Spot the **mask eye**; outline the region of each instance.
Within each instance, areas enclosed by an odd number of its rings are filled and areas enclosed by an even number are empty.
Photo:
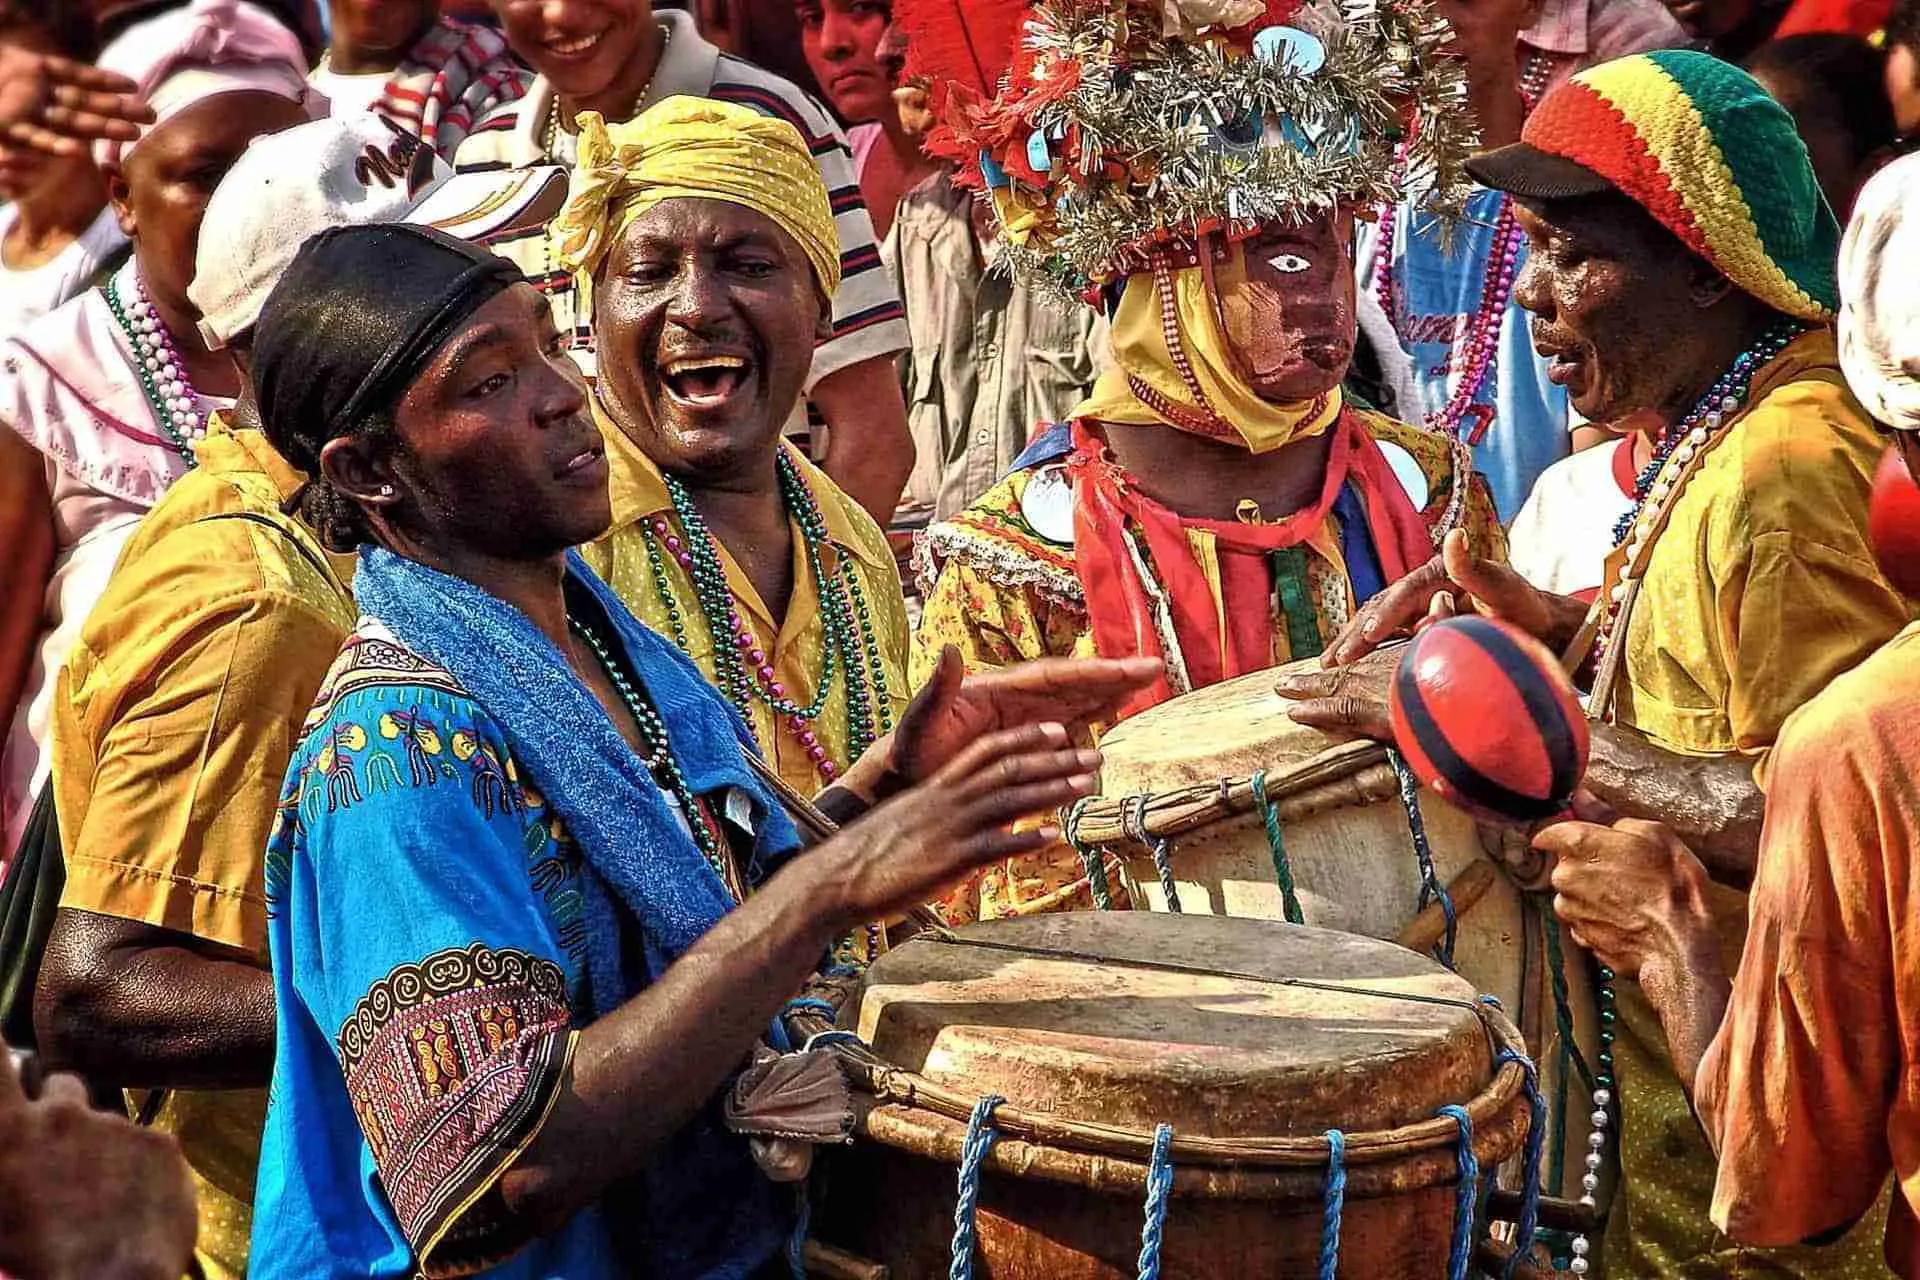
[[[1285,274],[1297,274],[1309,270],[1312,264],[1309,260],[1299,255],[1282,253],[1268,259],[1268,265],[1278,272]]]

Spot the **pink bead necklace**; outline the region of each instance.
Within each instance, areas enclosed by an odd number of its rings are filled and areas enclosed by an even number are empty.
[[[1425,427],[1456,439],[1477,395],[1495,371],[1502,323],[1517,275],[1525,237],[1515,218],[1510,197],[1501,196],[1480,299],[1461,346],[1456,347],[1448,366],[1461,374],[1445,406],[1425,418]],[[1391,206],[1382,208],[1376,295],[1382,308],[1404,339],[1405,333],[1396,309],[1392,268],[1395,233],[1395,210]],[[1520,92],[1525,110],[1530,113],[1551,74],[1552,64],[1546,54],[1531,51],[1520,76]]]

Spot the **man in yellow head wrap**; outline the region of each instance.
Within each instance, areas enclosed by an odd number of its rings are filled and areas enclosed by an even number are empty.
[[[839,251],[827,191],[799,134],[786,122],[713,100],[669,98],[630,123],[609,127],[595,114],[584,115],[571,198],[556,228],[569,269],[590,283],[600,361],[594,408],[609,445],[613,525],[584,552],[594,568],[646,623],[675,640],[739,709],[782,778],[805,795],[820,790],[891,726],[907,700],[908,625],[895,560],[873,518],[781,437],[781,427],[798,399],[840,275]]]
[[[1060,653],[1161,658],[1165,676],[1122,714],[1228,678],[1317,654],[1363,602],[1428,558],[1445,531],[1462,527],[1488,555],[1505,551],[1489,498],[1459,444],[1350,404],[1340,389],[1354,350],[1353,214],[1387,195],[1399,140],[1443,196],[1465,156],[1454,68],[1424,52],[1433,19],[1423,0],[1381,5],[1378,26],[1348,28],[1333,6],[1253,1],[1107,4],[1071,2],[1022,12],[1018,51],[991,104],[944,101],[956,159],[994,205],[1004,255],[1030,282],[1052,281],[1110,315],[1113,366],[1065,424],[1044,424],[1007,479],[924,538],[922,568],[932,579],[917,638],[923,660],[956,644],[975,668],[1004,667]],[[1064,848],[993,867],[944,906],[959,919],[1090,905],[1091,890],[1078,855]],[[895,13],[918,49],[984,46],[940,37],[941,5],[902,0]]]

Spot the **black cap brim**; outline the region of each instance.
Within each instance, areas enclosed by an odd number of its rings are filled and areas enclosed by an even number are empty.
[[[1592,169],[1523,141],[1496,148],[1470,158],[1465,166],[1470,176],[1481,185],[1525,199],[1554,200],[1603,194],[1616,189],[1610,181]]]

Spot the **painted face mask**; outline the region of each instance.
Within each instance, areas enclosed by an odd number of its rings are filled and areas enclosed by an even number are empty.
[[[1238,244],[1238,253],[1212,269],[1212,289],[1226,342],[1245,382],[1264,400],[1280,404],[1312,400],[1336,387],[1345,374],[1354,352],[1355,326],[1350,220],[1330,216],[1298,227],[1274,228]]]
[[[1129,278],[1111,324],[1114,364],[1072,416],[1140,425],[1161,424],[1263,453],[1325,431],[1341,414],[1340,382],[1354,345],[1350,218],[1341,212],[1301,227],[1272,229],[1227,246],[1209,239],[1206,262],[1178,263],[1157,255],[1152,269]]]

